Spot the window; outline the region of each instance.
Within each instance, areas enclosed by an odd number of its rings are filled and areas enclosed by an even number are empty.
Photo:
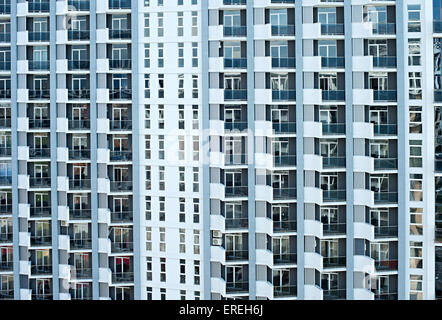
[[[150,129],[151,127],[151,112],[150,105],[145,105],[145,129]]]
[[[147,300],[152,300],[152,287],[147,287],[146,290],[147,296]]]
[[[194,283],[195,285],[199,285],[200,283],[200,261],[198,260],[194,260]]]
[[[145,158],[146,160],[150,160],[151,158],[151,135],[145,135]]]
[[[422,214],[423,212],[423,208],[410,208],[410,235],[423,235],[423,218]]]
[[[159,105],[158,108],[158,129],[164,129],[164,105]]]
[[[161,296],[161,300],[166,300],[166,290],[165,288],[161,288],[160,291]]]
[[[159,68],[163,68],[164,66],[164,43],[158,43],[158,66]]]
[[[409,109],[409,133],[414,134],[421,134],[422,132],[422,107],[418,106],[410,106]]]
[[[165,221],[165,197],[161,196],[160,198],[159,196],[159,221]]]
[[[196,99],[197,97],[198,99],[198,75],[192,75],[192,98]]]
[[[179,231],[179,241],[180,239],[179,247],[179,251],[180,253],[184,253],[186,252],[185,239],[185,229],[180,228]]]
[[[186,280],[185,261],[184,259],[180,259],[180,282],[181,284],[185,284]]]
[[[180,290],[180,299],[182,300],[186,300],[186,291],[184,290]]]
[[[160,281],[162,282],[166,282],[166,258],[160,258]]]
[[[164,191],[165,189],[165,168],[164,166],[160,166],[159,169],[159,189],[160,191]]]
[[[159,229],[160,235],[160,239],[159,248],[161,252],[165,252],[166,250],[165,233],[165,229],[164,227],[160,227]]]
[[[199,223],[199,198],[194,198],[193,201],[194,210],[193,218],[193,222],[195,223]]]
[[[410,241],[410,268],[422,269],[423,268],[422,249],[423,243],[421,242]]]
[[[421,6],[419,5],[408,5],[408,32],[421,32],[420,14]]]
[[[151,219],[151,198],[150,196],[146,196],[145,199],[145,207],[146,205],[145,212],[145,219],[148,221],[152,220]]]
[[[177,15],[178,19],[177,26],[177,36],[179,37],[183,36],[184,30],[184,23],[183,12],[178,12]]]
[[[421,46],[420,39],[408,39],[408,62],[409,66],[420,66],[421,64]]]
[[[152,257],[146,257],[146,271],[147,269],[146,280],[148,281],[152,281]]]
[[[179,167],[179,190],[180,192],[184,192],[185,190],[185,167]]]
[[[197,167],[193,167],[193,192],[199,192],[199,168]]]
[[[422,141],[420,140],[411,140],[409,141],[410,147],[410,157],[409,161],[410,163],[410,167],[417,167],[422,168]]]
[[[199,137],[197,136],[193,136],[193,160],[195,161],[199,161]]]
[[[410,174],[410,201],[423,201],[423,194],[422,187],[423,185],[422,174]]]
[[[185,119],[184,109],[184,105],[179,105],[178,108],[178,129],[185,129],[185,122],[184,117]]]
[[[422,85],[421,87],[422,81],[421,83],[422,76],[421,72],[409,72],[409,97],[410,99],[414,99],[421,100],[422,98]]]
[[[145,93],[144,95],[146,99],[150,98],[150,76],[149,74],[145,74],[144,76],[145,84]]]
[[[185,223],[185,198],[179,198],[179,222]]]
[[[184,98],[184,74],[179,74],[178,77],[178,98],[180,99]]]
[[[146,175],[146,179],[145,186],[146,190],[151,190],[151,166],[146,166],[145,171]]]
[[[422,293],[423,287],[423,276],[421,275],[412,275],[411,273],[410,278],[410,300],[422,300],[423,298],[423,291]]]
[[[192,11],[192,36],[198,36],[198,12],[196,11]]]
[[[158,17],[158,30],[157,28],[158,33],[158,37],[163,37],[164,35],[164,13],[162,12],[158,12],[157,19]]]
[[[158,98],[164,98],[164,74],[158,74]]]
[[[180,160],[184,160],[185,158],[185,137],[183,135],[179,135],[181,136],[178,136],[178,148],[179,146],[178,155],[178,159]]]
[[[184,67],[184,43],[178,43],[178,67],[180,68]]]
[[[193,231],[194,237],[194,254],[200,254],[200,232],[199,230],[195,230]]]
[[[149,13],[145,13],[144,16],[144,37],[150,37],[150,17]]]
[[[144,47],[144,51],[145,55],[144,58],[144,67],[146,68],[150,68],[150,45],[149,43],[145,43]]]
[[[192,42],[192,67],[198,67],[198,43],[196,42]]]
[[[146,249],[147,251],[151,251],[152,249],[152,231],[151,227],[146,227]]]
[[[158,157],[160,160],[164,160],[165,153],[164,148],[164,135],[159,135],[158,138],[158,144],[159,152]]]
[[[192,108],[192,129],[194,130],[198,130],[199,128],[199,116],[198,105],[193,105]]]

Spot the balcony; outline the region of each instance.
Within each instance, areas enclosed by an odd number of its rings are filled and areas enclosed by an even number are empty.
[[[321,24],[321,35],[344,35],[344,24],[342,23],[338,24]]]
[[[346,158],[344,157],[322,157],[323,161],[323,168],[329,169],[330,168],[345,168],[346,164]]]
[[[50,127],[50,119],[29,119],[29,128],[32,129],[49,129]]]
[[[11,61],[0,61],[0,70],[3,71],[10,71],[11,69]]]
[[[110,184],[110,190],[113,192],[125,192],[132,191],[132,181],[111,181]]]
[[[69,149],[69,160],[89,160],[90,158],[91,154],[89,149]]]
[[[75,30],[69,29],[68,32],[68,41],[85,41],[90,40],[90,31],[88,30]]]
[[[332,202],[345,201],[346,199],[346,190],[344,189],[340,190],[323,190],[323,201]]]
[[[33,90],[31,89],[27,91],[29,91],[29,95],[28,95],[30,100],[49,100],[50,98],[50,90],[46,89],[40,90]]]
[[[30,1],[28,0],[28,11],[34,13],[47,13],[49,12],[49,8],[50,6],[49,1]]]
[[[296,101],[296,91],[294,90],[272,90],[272,100],[275,101]]]
[[[295,34],[295,25],[272,25],[271,28],[271,35],[274,36],[294,36]]]
[[[346,232],[346,224],[344,223],[332,223],[330,224],[323,224],[323,231],[324,235],[334,235],[345,234]]]
[[[373,23],[373,28],[372,30],[373,34],[380,35],[392,35],[396,34],[396,24],[394,23]]]
[[[130,89],[110,89],[109,92],[109,99],[114,100],[131,100],[132,96],[132,90]]]
[[[11,147],[0,147],[0,157],[7,157],[11,156]]]
[[[12,214],[12,205],[0,205],[0,215],[8,215]]]
[[[91,209],[71,209],[70,208],[69,213],[70,220],[90,220],[91,218]]]
[[[245,89],[239,89],[233,90],[225,89],[224,92],[224,100],[239,100],[243,101],[247,100],[247,90]]]
[[[12,232],[10,233],[2,233],[4,232],[0,233],[0,243],[9,243],[13,241],[13,236]]]
[[[235,294],[239,293],[248,292],[249,288],[249,283],[245,281],[241,281],[243,282],[226,282],[226,293],[229,294]]]
[[[37,32],[29,31],[28,34],[28,41],[31,42],[49,42],[50,37],[50,33],[47,31],[43,31]]]
[[[345,123],[328,123],[322,122],[322,131],[323,135],[344,135],[346,131],[345,128]]]
[[[34,275],[45,275],[52,274],[52,265],[32,265],[31,268],[31,274]]]
[[[378,238],[382,238],[397,237],[398,235],[398,226],[375,226],[374,229],[375,237]]]
[[[297,264],[297,254],[295,253],[273,253],[273,263],[276,265]]]
[[[397,60],[395,56],[373,56],[373,67],[380,68],[396,68],[396,66]]]
[[[287,221],[273,221],[273,229],[274,233],[281,233],[296,232],[297,228],[297,222],[294,220],[289,220]]]
[[[74,268],[75,272],[75,278],[78,279],[91,279],[92,277],[92,269],[90,268]]]
[[[10,14],[11,12],[11,5],[9,4],[0,4],[0,14]],[[1,295],[0,297],[1,299]]]
[[[32,159],[41,159],[50,158],[51,150],[50,148],[29,148],[29,157]]]
[[[113,130],[119,130],[123,131],[132,130],[132,120],[110,120],[110,129]]]
[[[114,223],[129,223],[133,222],[133,212],[131,211],[119,211],[117,212],[112,212],[111,215],[111,222]]]
[[[397,135],[397,124],[374,124],[374,135]]]
[[[275,167],[279,167],[296,166],[296,155],[281,155],[279,156],[273,156],[273,164]]]
[[[49,293],[44,294],[40,293],[36,294],[32,294],[32,300],[53,300],[53,295]]]
[[[68,6],[70,11],[89,11],[90,9],[90,1],[88,0],[68,0]],[[74,9],[76,10],[71,10]]]
[[[11,128],[11,118],[2,118],[4,119],[0,119],[0,128]]]
[[[14,290],[12,289],[8,290],[0,290],[0,300],[5,300],[14,299]]]
[[[125,30],[119,29],[109,29],[109,37],[110,39],[121,40],[130,40],[131,38],[131,30],[129,29]]]
[[[51,217],[51,207],[30,207],[30,216],[33,217]]]
[[[398,199],[398,193],[396,192],[374,192],[374,202],[377,203],[397,203]]]
[[[133,251],[133,242],[112,242],[111,245],[111,251],[116,253],[129,252]]]
[[[112,282],[115,283],[120,283],[133,282],[134,280],[134,273],[132,272],[113,272],[112,275]]]
[[[227,37],[245,37],[247,34],[247,26],[224,26],[223,29],[223,35]]]
[[[109,68],[112,69],[131,69],[131,60],[129,59],[112,59],[110,60],[109,61]]]
[[[374,169],[377,170],[397,170],[398,164],[398,159],[396,158],[384,158],[378,159],[380,158],[375,158],[374,161]]]
[[[89,130],[90,128],[90,120],[68,120],[68,129],[71,130]]]
[[[229,230],[234,229],[247,229],[248,227],[248,218],[226,218],[225,221],[225,228]]]
[[[345,58],[343,57],[321,57],[321,64],[322,68],[344,68],[345,66]]]
[[[376,270],[380,270],[384,271],[389,270],[397,270],[398,266],[398,261],[396,260],[385,260],[381,261],[379,260],[375,260],[375,266]]]
[[[50,61],[43,61],[33,60],[29,60],[28,63],[28,69],[31,71],[48,71],[50,67]]]
[[[325,101],[345,101],[345,91],[343,90],[322,90],[322,100]]]
[[[246,122],[236,122],[238,121],[232,122],[228,122],[224,121],[224,129],[227,131],[245,131],[248,127],[248,123]]]
[[[442,33],[442,21],[434,20],[433,23],[433,32],[436,33]]]
[[[51,179],[48,177],[32,177],[28,180],[30,180],[30,186],[34,188],[50,188],[51,184]]]
[[[226,250],[226,260],[229,261],[235,261],[248,260],[248,250]]]
[[[274,129],[275,134],[295,134],[296,132],[296,123],[294,122],[273,122],[272,125],[273,131]]]
[[[48,235],[49,236],[31,236],[31,246],[51,246],[52,244],[52,236]]]
[[[69,179],[69,189],[72,190],[90,190],[91,186],[91,180],[89,179]]]
[[[10,42],[11,40],[11,36],[10,32],[0,32],[0,42]]]
[[[335,300],[346,299],[346,289],[331,289],[329,290],[323,290],[323,299],[326,300]]]
[[[71,239],[70,242],[70,249],[73,250],[78,250],[85,249],[87,250],[92,248],[92,240],[89,238],[83,238],[81,239]]]
[[[438,242],[442,242],[442,228],[440,227],[435,227],[435,241]]]
[[[282,297],[295,297],[297,294],[297,286],[295,285],[284,285],[282,286],[274,286],[273,293],[275,298]]]
[[[225,189],[225,197],[247,197],[248,195],[248,187],[246,186],[240,186],[230,187],[226,186]]]
[[[247,58],[224,58],[224,68],[247,68]]]
[[[375,289],[374,294],[375,292],[375,300],[398,300],[398,294],[397,292],[389,293],[391,292],[383,293],[377,293]]]
[[[323,257],[323,266],[326,268],[334,268],[345,267],[346,265],[346,257],[344,256],[342,257],[337,256],[333,257]]]
[[[247,164],[247,155],[245,154],[224,154],[224,164],[227,165],[243,165]]]
[[[83,70],[89,70],[90,66],[90,61],[88,60],[68,60],[68,70],[72,71]]]
[[[280,58],[276,58],[272,57],[271,62],[272,60],[272,68],[295,68],[296,66],[296,57]]]
[[[88,89],[68,89],[68,99],[73,100],[89,100],[90,98],[90,90]]]
[[[295,188],[273,188],[273,196],[274,200],[296,200],[297,193],[297,189]]]
[[[397,100],[397,91],[395,90],[375,90],[373,91],[374,97],[374,101],[392,102],[396,102]]]
[[[131,7],[131,1],[129,0],[109,0],[109,9],[130,9]]]
[[[131,161],[132,159],[132,152],[130,151],[110,151],[110,160],[113,161]]]
[[[13,262],[11,261],[0,261],[0,271],[12,271],[13,269]]]
[[[11,186],[12,184],[12,176],[0,176],[0,186]]]

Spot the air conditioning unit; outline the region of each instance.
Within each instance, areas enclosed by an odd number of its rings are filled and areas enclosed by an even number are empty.
[[[64,227],[69,227],[69,223],[67,221],[63,220],[61,220],[61,226]]]
[[[212,241],[212,245],[215,246],[222,246],[222,238],[213,238]]]
[[[212,233],[212,237],[215,238],[222,238],[222,232],[218,230],[213,230]]]

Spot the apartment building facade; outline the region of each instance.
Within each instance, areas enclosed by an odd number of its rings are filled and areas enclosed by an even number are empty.
[[[442,1],[436,0],[147,0],[0,0],[0,268],[0,299],[46,300],[205,299],[346,299],[353,300],[440,299],[442,295],[442,239],[440,142],[442,46]]]

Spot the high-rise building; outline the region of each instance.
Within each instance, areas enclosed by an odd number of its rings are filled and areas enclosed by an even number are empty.
[[[4,0],[0,4],[0,299],[70,300],[79,299],[344,299],[393,300],[442,299],[442,0]]]

